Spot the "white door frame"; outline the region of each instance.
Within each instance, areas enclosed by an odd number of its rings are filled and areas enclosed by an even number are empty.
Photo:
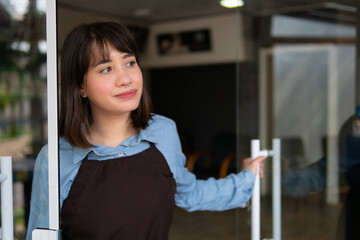
[[[47,48],[47,94],[48,128],[48,169],[49,203],[49,229],[37,229],[32,232],[32,240],[58,240],[59,238],[59,195],[59,165],[58,130],[58,101],[57,56],[57,12],[56,10],[57,0],[46,0],[46,26]]]

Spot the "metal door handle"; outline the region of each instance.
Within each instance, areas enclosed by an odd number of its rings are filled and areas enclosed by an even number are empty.
[[[273,238],[270,240],[281,240],[281,164],[280,160],[281,150],[281,144],[280,139],[273,139],[272,144],[273,150],[260,150],[260,140],[251,140],[251,154],[252,160],[259,156],[273,157],[273,222]],[[260,182],[259,173],[256,176],[255,184],[251,201],[252,201],[251,214],[252,223],[251,226],[251,240],[261,240],[260,231]]]

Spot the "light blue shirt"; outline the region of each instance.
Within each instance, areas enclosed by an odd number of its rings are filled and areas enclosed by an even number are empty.
[[[226,178],[217,180],[213,178],[206,180],[197,180],[194,174],[188,171],[185,167],[185,157],[181,150],[181,146],[175,122],[165,117],[158,115],[154,115],[147,128],[136,135],[124,141],[117,148],[99,145],[95,147],[86,149],[71,146],[65,139],[60,139],[59,143],[60,147],[60,184],[59,188],[60,196],[60,209],[67,196],[81,164],[83,159],[86,157],[90,160],[95,160],[102,161],[136,154],[150,147],[150,143],[154,143],[158,150],[162,153],[166,160],[176,182],[177,190],[175,197],[176,205],[189,211],[202,210],[207,210],[220,211],[238,207],[248,201],[251,196],[255,180],[255,175],[250,171],[246,169],[237,174],[231,174]],[[48,198],[48,162],[47,145],[42,148],[37,158],[35,166],[31,199],[31,206],[27,237],[26,239],[30,240],[32,230],[36,228],[47,228],[49,219]]]

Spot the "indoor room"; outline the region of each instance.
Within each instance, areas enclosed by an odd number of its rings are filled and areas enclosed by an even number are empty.
[[[14,240],[25,240],[29,222],[32,183],[36,174],[35,160],[51,134],[58,134],[57,112],[61,112],[61,64],[65,37],[80,24],[109,21],[119,23],[128,29],[136,43],[138,53],[137,64],[141,70],[143,85],[151,98],[153,113],[173,120],[186,171],[203,183],[208,179],[221,181],[242,171],[244,158],[254,158],[252,140],[259,140],[261,149],[266,149],[269,156],[263,163],[264,177],[258,180],[254,192],[258,191],[259,205],[250,199],[239,207],[229,209],[188,211],[178,205],[174,209],[168,239],[205,240],[257,239],[254,232],[256,226],[262,239],[320,240],[359,239],[360,233],[356,227],[359,223],[360,177],[360,93],[360,50],[359,32],[360,28],[359,4],[357,0],[303,0],[293,1],[271,0],[235,0],[233,5],[225,5],[232,1],[205,0],[135,0],[131,1],[115,0],[91,1],[77,0],[0,0],[0,156],[12,156],[13,226]],[[53,78],[49,78],[49,48],[54,49]],[[282,146],[277,154],[274,143],[278,139]],[[254,209],[258,209],[259,219],[254,223]],[[61,175],[62,168],[56,166],[53,170]],[[49,95],[50,82],[56,91]],[[170,170],[177,182],[177,176],[170,165]],[[49,38],[49,31],[56,34],[55,38]],[[67,201],[58,196],[54,201]],[[278,180],[279,188],[272,184]],[[55,21],[49,25],[49,17]],[[55,7],[49,10],[50,3]]]

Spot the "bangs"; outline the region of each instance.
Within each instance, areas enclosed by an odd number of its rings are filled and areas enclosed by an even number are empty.
[[[88,68],[89,68],[95,64],[97,62],[104,60],[109,60],[110,58],[110,49],[113,47],[104,41],[96,41],[94,40],[91,44],[90,51],[89,49]]]
[[[92,40],[90,44],[89,50],[88,67],[89,67],[98,61],[110,59],[110,49],[113,49],[119,52],[124,53],[129,53],[135,56],[137,62],[139,62],[138,54],[136,44],[130,32],[126,29],[122,29],[122,35],[119,30],[109,29],[113,27],[116,28],[120,26],[106,26],[92,29],[91,38]]]

